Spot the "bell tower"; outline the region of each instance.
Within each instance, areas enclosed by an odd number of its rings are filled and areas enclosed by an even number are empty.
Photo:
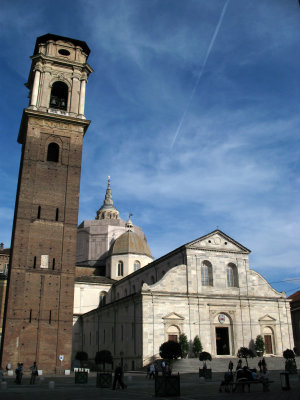
[[[69,369],[71,360],[73,302],[79,193],[80,185],[82,143],[84,135],[90,123],[84,116],[86,82],[92,69],[87,63],[90,50],[85,42],[51,34],[47,34],[37,38],[28,81],[26,85],[29,90],[29,104],[23,113],[18,139],[22,149],[11,247],[12,251],[5,314],[5,320],[2,344],[2,366],[10,363],[14,369],[19,361],[23,363],[26,371],[35,360],[39,368],[48,372],[55,372],[59,369]]]

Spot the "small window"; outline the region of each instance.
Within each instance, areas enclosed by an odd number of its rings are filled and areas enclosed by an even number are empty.
[[[34,257],[33,266],[34,270],[36,267],[36,261],[37,257],[35,255]]]
[[[32,319],[32,309],[30,309],[29,318],[29,323],[31,323]]]
[[[40,219],[41,215],[41,206],[38,206],[37,219]]]
[[[118,263],[118,276],[123,276],[124,272],[123,263],[124,262],[120,261]]]
[[[55,270],[55,258],[53,258],[52,265],[52,270]]]
[[[136,270],[140,269],[141,265],[141,263],[137,260],[135,260],[134,265],[134,271],[138,271]]]
[[[49,324],[51,324],[52,318],[52,313],[50,309],[49,314]]]
[[[58,221],[59,217],[59,210],[60,209],[56,208],[56,215],[55,220]]]
[[[56,143],[51,143],[48,145],[47,156],[47,161],[56,162],[56,164],[59,160],[59,145]]]

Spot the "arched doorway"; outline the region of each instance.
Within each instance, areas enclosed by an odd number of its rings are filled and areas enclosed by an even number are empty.
[[[171,341],[178,342],[180,333],[180,331],[178,327],[174,325],[172,325],[167,329],[167,333],[168,341]]]
[[[265,344],[265,353],[268,354],[273,354],[274,352],[274,336],[273,329],[270,327],[264,327],[263,331],[263,335]]]

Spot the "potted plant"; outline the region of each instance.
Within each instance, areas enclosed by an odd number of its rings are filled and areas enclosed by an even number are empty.
[[[155,396],[180,396],[180,378],[179,374],[171,376],[171,361],[177,359],[182,356],[182,352],[180,344],[176,342],[172,341],[167,341],[160,346],[159,353],[161,357],[168,362],[169,369],[164,368],[163,372],[163,376],[155,376]]]
[[[286,349],[283,353],[283,357],[285,358],[285,371],[290,373],[291,374],[297,374],[297,368],[294,351],[290,349]]]
[[[203,366],[201,370],[199,367],[199,377],[203,377],[206,379],[211,379],[212,377],[212,372],[211,368],[207,368],[207,366],[206,362],[208,361],[212,361],[212,358],[210,353],[204,351],[199,354],[199,360],[203,362]]]
[[[184,357],[185,359],[189,351],[189,344],[187,338],[187,337],[183,332],[179,337],[179,342],[181,349],[183,359]]]
[[[81,370],[75,372],[75,383],[80,383],[78,384],[87,383],[88,381],[88,372]],[[88,355],[86,352],[82,351],[78,351],[75,356],[75,359],[80,361],[80,365],[82,369],[84,367],[87,365]]]
[[[256,338],[256,340],[254,346],[256,352],[259,357],[262,357],[264,353],[265,349],[265,345],[263,337],[260,335],[259,334]]]
[[[101,350],[96,353],[95,358],[95,362],[97,366],[97,369],[99,369],[99,364],[103,364],[102,365],[103,372],[97,372],[97,381],[96,386],[104,388],[102,387],[108,388],[112,386],[112,373],[110,372],[105,372],[105,365],[110,363],[112,367],[113,359],[110,351],[106,350]]]
[[[200,339],[198,335],[196,335],[193,342],[192,347],[192,351],[195,357],[198,358],[200,353],[202,352],[203,348],[202,344],[201,343]]]

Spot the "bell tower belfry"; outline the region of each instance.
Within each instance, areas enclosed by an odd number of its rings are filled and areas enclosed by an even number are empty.
[[[14,369],[19,361],[23,363],[25,370],[36,361],[39,369],[50,372],[70,368],[72,341],[72,322],[79,192],[80,184],[82,144],[84,135],[90,123],[84,116],[85,92],[87,79],[92,70],[87,61],[90,51],[85,42],[51,34],[47,34],[37,38],[28,81],[26,85],[29,90],[29,104],[23,113],[18,139],[22,149],[11,248],[11,258],[5,314],[4,332],[2,343],[2,366],[10,363]]]

